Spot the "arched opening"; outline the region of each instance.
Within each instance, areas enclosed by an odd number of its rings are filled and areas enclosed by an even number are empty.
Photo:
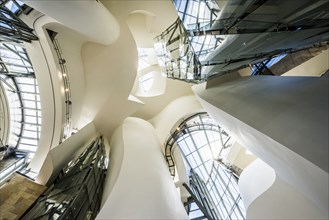
[[[178,149],[183,159],[186,172],[188,176],[188,181],[182,184],[188,192],[190,196],[185,203],[190,219],[245,219],[246,212],[241,199],[237,184],[241,170],[226,159],[231,147],[235,142],[228,132],[222,128],[206,113],[197,113],[182,121],[172,132],[166,143],[165,154],[169,167],[172,176],[180,175],[175,172],[177,170],[174,151]]]

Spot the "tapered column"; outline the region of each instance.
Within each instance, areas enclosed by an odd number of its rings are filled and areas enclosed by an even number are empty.
[[[312,201],[326,213],[328,205],[328,82],[328,78],[298,77],[274,77],[264,76],[262,77],[246,77],[217,85],[207,89],[203,85],[195,86],[194,90],[203,106],[213,118],[244,146],[276,170],[279,176],[302,192]]]
[[[124,121],[123,125],[118,128],[112,137],[109,169],[106,182],[104,188],[104,195],[103,204],[100,212],[96,219],[188,219],[186,212],[181,202],[173,181],[169,173],[168,167],[163,156],[160,143],[154,129],[151,124],[141,119],[135,118],[129,118]]]

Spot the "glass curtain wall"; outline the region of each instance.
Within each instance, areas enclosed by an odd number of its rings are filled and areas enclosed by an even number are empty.
[[[10,135],[8,145],[28,154],[28,159],[31,160],[37,148],[41,130],[41,107],[38,86],[30,60],[23,45],[18,44],[4,43],[0,42],[0,62],[3,67],[0,72],[1,82],[3,84],[10,107]]]
[[[245,210],[237,186],[238,176],[233,168],[225,159],[234,141],[231,136],[205,113],[201,113],[190,117],[182,122],[173,132],[166,145],[166,156],[168,164],[172,163],[174,167],[174,159],[171,155],[174,148],[178,146],[182,154],[187,172],[190,178],[190,182],[187,185],[197,198],[197,200],[206,211],[205,212],[213,219],[245,219]],[[173,167],[170,172],[175,175]],[[193,212],[190,214],[195,214],[199,212]]]
[[[38,219],[78,219],[94,219],[99,211],[106,171],[107,169],[107,160],[105,156],[104,142],[102,137],[97,137],[90,145],[77,159],[73,160],[62,170],[52,186],[51,186],[40,196],[36,202],[22,218],[27,220]]]

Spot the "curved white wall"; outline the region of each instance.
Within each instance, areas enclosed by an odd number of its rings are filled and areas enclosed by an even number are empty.
[[[168,136],[170,134],[169,133],[175,124],[180,120],[187,115],[188,115],[199,112],[204,111],[202,107],[195,96],[185,96],[178,98],[173,101],[166,106],[160,113],[153,118],[148,121],[155,127],[155,128],[159,136],[159,138],[162,145]]]
[[[56,38],[61,49],[62,54],[61,55],[66,61],[65,65],[67,69],[67,75],[69,80],[70,90],[71,97],[70,98],[72,111],[71,116],[71,127],[80,129],[88,123],[80,123],[81,109],[83,104],[84,98],[85,88],[84,71],[81,54],[82,45],[88,40],[81,35],[62,25],[58,23],[50,23],[43,26],[53,31],[57,32]],[[56,54],[55,56],[55,60],[58,61]],[[58,77],[62,79],[62,76]]]
[[[128,27],[123,21],[119,20],[120,28],[121,29],[120,36],[116,42],[108,46],[98,44],[89,42],[83,45],[81,52],[85,73],[85,94],[83,108],[81,109],[83,117],[80,120],[89,122],[93,121],[101,133],[110,138],[115,129],[119,126],[122,121],[142,106],[142,104],[128,99],[136,77],[137,69],[137,47]]]
[[[145,11],[136,11],[129,14],[129,15],[127,19],[127,23],[133,35],[137,45],[140,47],[145,48],[152,48],[154,43],[154,40],[153,40],[157,33],[151,32],[151,28],[152,24],[156,17],[157,16],[153,14]]]
[[[275,171],[261,160],[257,159],[248,166],[241,174],[239,179],[238,186],[245,208],[248,212],[249,205],[253,202],[266,191],[272,186],[275,181],[276,177]]]
[[[46,16],[43,16],[36,19],[34,23],[34,29],[40,41],[34,41],[29,44],[25,44],[27,52],[33,66],[38,84],[41,103],[42,118],[41,129],[41,134],[37,150],[34,158],[31,162],[29,166],[34,172],[38,172],[47,154],[52,147],[57,145],[61,140],[63,128],[62,127],[64,119],[63,109],[64,107],[64,91],[61,82],[60,75],[58,69],[59,67],[55,60],[54,54],[51,46],[52,44],[43,27],[47,24],[55,22],[53,19]]]
[[[50,184],[56,177],[59,174],[60,170],[72,160],[79,156],[82,151],[96,138],[98,134],[95,127],[93,123],[90,123],[83,128],[78,132],[67,139],[62,143],[51,150],[49,152],[46,156],[46,158],[35,181],[40,184],[44,185],[46,184]]]
[[[273,169],[262,161],[257,159],[244,170],[241,175],[239,181],[239,188],[247,213],[247,219],[325,219],[329,218],[312,202],[294,187],[293,187],[278,177]]]
[[[102,198],[101,207],[102,208],[113,188],[116,183],[118,177],[120,173],[121,167],[123,161],[124,155],[124,148],[123,133],[122,129],[117,129],[114,133],[110,143],[111,149],[109,157],[110,158],[108,168],[108,170],[106,174],[103,192]]]
[[[135,96],[144,97],[150,97],[159,96],[164,94],[166,89],[166,82],[167,78],[162,76],[162,74],[159,66],[157,64],[145,68],[139,71],[136,78],[132,92]],[[147,75],[145,74],[150,74],[152,78],[152,84],[149,90],[145,91],[141,84],[139,82],[139,78],[144,75]]]
[[[59,22],[75,31],[80,33],[89,38],[90,41],[96,42],[102,44],[108,45],[116,41],[120,33],[120,29],[118,24],[116,20],[113,16],[100,2],[92,0],[76,1],[67,1],[55,0],[49,1],[27,0],[23,0],[26,4],[47,15],[53,18]]]
[[[231,147],[226,157],[226,159],[229,163],[233,164],[241,169],[245,169],[251,163],[258,158],[253,154],[251,153],[252,152],[248,153],[246,148],[242,146],[236,141],[235,142]]]
[[[135,118],[127,118],[117,131],[113,137],[114,142],[124,148],[124,154],[120,172],[114,185],[107,199],[96,219],[188,219],[186,212],[181,202],[178,194],[169,173],[167,165],[161,152],[160,144],[154,129],[149,123],[141,119]],[[111,157],[116,157],[113,151]],[[105,184],[105,189],[109,186]]]
[[[204,85],[193,87],[200,101],[209,114],[217,121],[239,142],[258,157],[273,167],[279,176],[290,184],[294,186],[319,207],[323,212],[328,214],[328,174],[326,170],[328,170],[328,113],[327,90],[328,80],[314,77],[260,77],[254,78],[244,77],[238,80],[222,84],[204,91]]]

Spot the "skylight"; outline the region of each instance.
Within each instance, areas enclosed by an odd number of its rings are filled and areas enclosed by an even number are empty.
[[[226,155],[230,149],[234,142],[230,135],[222,128],[206,113],[199,113],[185,120],[172,132],[171,139],[167,142],[166,151],[166,157],[170,167],[171,160],[168,154],[172,155],[168,150],[172,149],[171,146],[176,146],[171,142],[176,142],[183,156],[186,169],[190,179],[189,186],[192,191],[200,196],[200,202],[204,207],[206,211],[204,212],[205,216],[209,215],[214,219],[245,219],[246,214],[239,192],[237,185],[237,176],[231,168],[229,164],[226,160]],[[200,211],[195,212],[191,211],[190,219],[194,219],[195,215],[200,216]],[[191,210],[199,210],[194,208],[190,207]]]
[[[219,127],[218,130],[206,130],[204,126],[202,126],[197,130],[190,129],[186,127],[187,132],[177,140],[177,142],[185,157],[189,167],[193,169],[204,181],[208,181],[211,172],[212,166],[215,160],[223,159],[221,153],[223,152],[233,144],[233,140],[223,129]],[[216,125],[216,123],[208,116],[199,115],[185,122],[188,125],[202,125],[206,123]]]
[[[19,11],[19,7],[23,6],[24,4],[24,3],[18,0],[10,0],[5,3],[5,7],[9,9],[11,12],[16,13]]]
[[[0,72],[2,81],[8,101],[10,110],[10,135],[8,144],[20,151],[26,152],[28,155],[28,160],[32,159],[37,148],[41,130],[41,106],[38,85],[34,75],[31,63],[24,48],[16,44],[0,43],[0,58],[5,68]]]
[[[139,71],[148,67],[154,64],[154,61],[152,59],[152,53],[154,53],[154,49],[152,48],[137,48],[138,50],[138,71]]]
[[[143,75],[139,77],[139,83],[144,92],[148,92],[151,88],[153,84],[154,79],[153,78],[153,72],[149,72],[149,73]]]
[[[284,52],[283,54],[276,56],[273,57],[256,64],[252,65],[252,75],[263,75],[263,72],[261,71],[266,71],[266,70],[270,71],[270,67],[274,65],[287,56],[286,52],[285,54]]]
[[[147,68],[158,63],[154,48],[138,48],[138,74],[139,78],[138,78],[141,89],[144,93],[150,91],[154,81],[153,75],[153,71]]]

